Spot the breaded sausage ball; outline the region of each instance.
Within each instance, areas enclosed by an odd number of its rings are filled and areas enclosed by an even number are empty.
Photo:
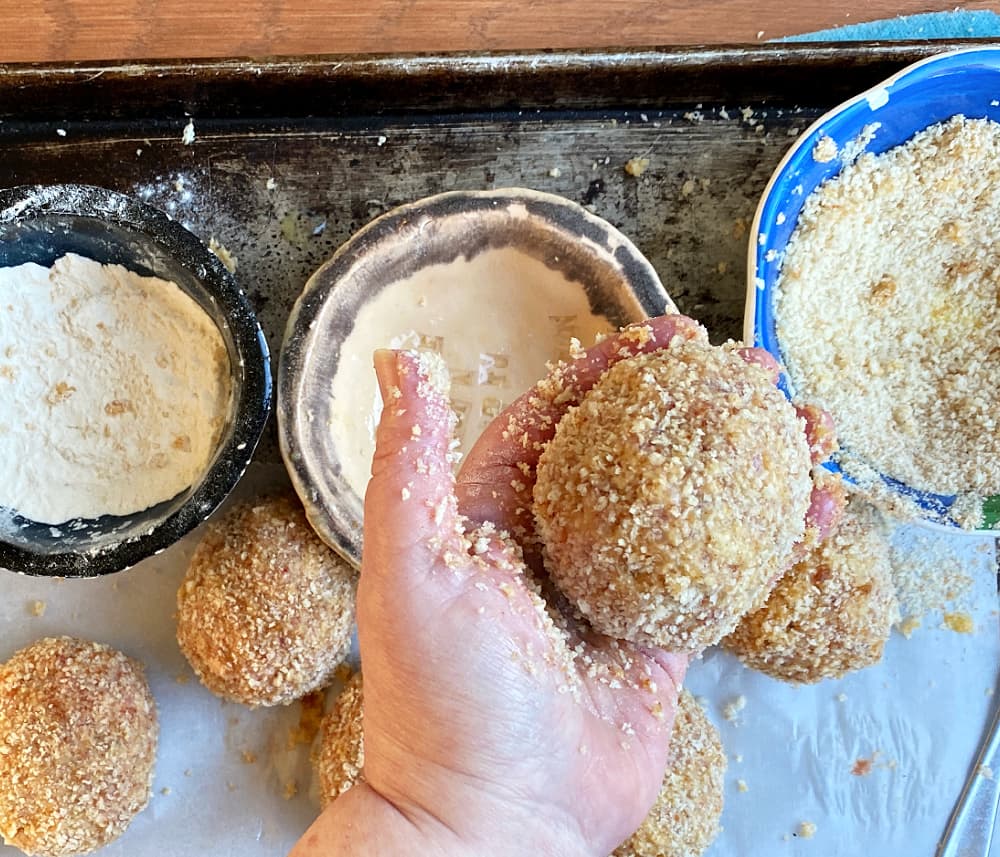
[[[719,834],[724,798],[724,778],[727,767],[727,761],[718,731],[689,692],[683,689],[678,698],[678,705],[670,745],[670,759],[658,797],[643,823],[633,835],[614,851],[612,857],[696,857],[704,852]]]
[[[363,691],[362,672],[357,672],[348,681],[330,712],[324,717],[321,725],[320,738],[313,761],[320,785],[320,801],[324,808],[355,784],[361,774],[364,762],[362,711]]]
[[[723,644],[748,666],[788,682],[813,683],[875,664],[880,660],[893,623],[898,620],[898,607],[892,582],[889,547],[884,529],[873,513],[856,502],[849,503],[839,528],[792,567],[773,590],[764,607],[746,616]]]
[[[5,843],[32,855],[47,857],[89,853],[117,839],[149,801],[155,762],[158,730],[156,706],[140,664],[105,645],[64,637],[43,639],[17,653],[0,668],[0,835]]]
[[[714,347],[704,342],[676,341],[667,349],[622,360],[611,367],[577,407],[566,413],[539,461],[533,508],[551,579],[600,633],[677,652],[696,652],[719,641],[746,612],[761,605],[779,575],[791,562],[792,545],[802,537],[811,491],[810,454],[802,420],[773,383],[767,370],[742,360],[734,346]]]
[[[178,643],[204,685],[219,696],[251,706],[287,704],[327,684],[349,650],[355,610],[356,574],[313,533],[297,500],[285,496],[249,502],[234,508],[220,520],[210,523],[194,555],[178,593]]]

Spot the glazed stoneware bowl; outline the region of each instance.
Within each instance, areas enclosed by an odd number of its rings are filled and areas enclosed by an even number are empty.
[[[198,303],[219,329],[230,361],[230,406],[214,455],[200,480],[172,498],[132,515],[77,519],[54,527],[25,519],[12,509],[0,508],[0,568],[38,576],[90,577],[119,571],[165,549],[207,518],[231,491],[247,467],[269,413],[271,388],[268,348],[251,307],[229,271],[199,239],[162,212],[125,195],[97,187],[72,185],[14,187],[0,192],[0,268],[32,262],[47,266],[69,252],[101,262],[119,264],[142,276],[154,276],[173,282]]]
[[[360,319],[388,289],[419,278],[459,301],[477,277],[508,274],[522,265],[525,274],[504,286],[507,292],[467,313],[478,324],[493,318],[509,324],[517,290],[571,289],[587,313],[602,316],[608,330],[675,309],[653,268],[635,246],[613,226],[567,199],[524,189],[444,193],[390,211],[359,231],[309,279],[289,318],[278,368],[278,419],[281,450],[293,482],[319,535],[353,564],[361,557],[363,493],[371,461],[350,454],[333,430],[347,421],[358,425],[362,415],[346,415],[336,392],[346,382],[375,388],[370,347],[360,354],[344,349]],[[550,323],[555,316],[537,313],[516,320],[516,326],[527,331]],[[369,441],[378,419],[365,417]],[[400,341],[371,342],[374,347],[396,347]],[[518,356],[509,352],[496,358],[505,364]],[[409,346],[420,346],[415,338],[403,339]],[[387,306],[385,313],[390,319],[396,309]]]
[[[844,165],[841,158],[817,159],[813,155],[821,138],[830,138],[839,151],[860,151],[854,141],[868,139],[862,150],[878,154],[903,143],[922,130],[957,114],[1000,121],[1000,48],[975,48],[935,56],[910,66],[885,81],[834,108],[805,130],[780,162],[762,196],[754,220],[748,254],[748,273],[744,339],[770,351],[781,362],[785,361],[774,317],[774,291],[779,278],[784,249],[793,233],[805,200],[825,181],[837,175]],[[949,513],[957,497],[920,491],[882,474],[881,480],[889,490],[920,509],[926,525],[957,533],[967,532],[996,535],[996,529],[962,530]],[[983,508],[984,526],[995,527],[1000,519],[1000,497],[987,498]],[[783,374],[780,384],[787,395],[794,395],[788,376]],[[839,465],[832,461],[826,465],[832,471],[841,472]]]

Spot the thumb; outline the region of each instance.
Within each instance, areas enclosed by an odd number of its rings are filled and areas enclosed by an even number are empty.
[[[449,453],[456,418],[447,400],[447,375],[443,363],[432,355],[381,349],[374,354],[374,365],[384,405],[376,437],[371,479],[365,496],[363,574],[381,576],[393,571],[412,571],[427,568],[450,551],[461,551],[461,531],[454,493],[454,479]]]

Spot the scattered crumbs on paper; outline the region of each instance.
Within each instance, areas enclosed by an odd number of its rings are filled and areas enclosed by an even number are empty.
[[[238,786],[230,780],[226,782],[227,788],[230,792],[234,792],[238,790]]]
[[[66,137],[67,133],[65,129],[61,128],[57,128],[56,130],[56,134],[61,137]]]
[[[971,634],[975,632],[975,626],[973,618],[967,613],[963,612],[944,612],[943,618],[942,628],[946,628],[957,633],[967,634]]]
[[[141,157],[143,150],[142,148],[137,148],[135,151],[136,157]]]
[[[791,838],[791,836],[787,833],[785,833],[781,839],[785,842],[789,842]]]
[[[624,166],[624,171],[629,175],[635,177],[639,177],[646,171],[650,164],[650,159],[647,157],[633,157],[626,162]]]
[[[28,608],[29,614],[35,617],[42,617],[46,610],[47,605],[45,601],[36,600],[29,603]]]
[[[835,697],[836,701],[843,703],[847,701],[848,697],[846,693],[841,692]]]
[[[876,750],[871,757],[860,757],[855,760],[851,770],[852,775],[860,777],[868,775],[872,770],[879,754]]]
[[[744,793],[748,792],[749,788],[745,780],[741,779],[738,779],[736,784],[739,792]]]
[[[561,177],[562,173],[559,167],[553,167],[548,170],[548,176],[552,178],[557,178]]]
[[[761,30],[757,32],[756,37],[758,40],[762,40],[765,34],[765,30]]]
[[[911,615],[904,618],[898,623],[897,628],[902,635],[909,640],[915,630],[921,626],[921,620],[915,616]]]
[[[276,190],[277,184],[273,177],[269,177],[264,185],[267,190]]]
[[[745,708],[747,701],[745,695],[739,695],[725,704],[722,711],[724,718],[728,721],[733,722],[737,720],[740,712]]]
[[[161,790],[161,795],[166,796],[170,795],[172,791],[170,787],[163,787]]]
[[[988,780],[992,781],[994,778],[994,771],[990,766],[986,765],[980,765],[977,769],[978,775]]]
[[[388,139],[385,135],[378,135],[376,142],[377,147],[381,147],[385,145]]]
[[[742,754],[738,754],[734,756],[734,761],[737,763],[742,763],[744,758]]]
[[[238,263],[237,258],[220,242],[213,236],[209,240],[209,248],[220,260],[230,273],[235,273]]]
[[[817,829],[815,823],[808,821],[804,821],[799,824],[796,835],[804,839],[810,839],[814,837]]]
[[[967,606],[973,585],[973,577],[968,573],[967,564],[951,536],[926,533],[903,541],[894,539],[890,552],[893,582],[896,589],[901,615],[905,617],[897,627],[907,637],[906,628],[912,633],[926,614],[933,611],[959,613]]]
[[[174,680],[176,684],[181,685],[185,685],[189,683],[190,679],[190,674],[185,673],[181,673],[176,675]]]
[[[192,773],[191,769],[185,769],[183,773],[184,777],[191,777]]]
[[[298,784],[295,780],[291,780],[285,783],[283,795],[286,801],[294,798],[298,793],[299,788]]]
[[[308,745],[312,743],[319,730],[324,713],[325,697],[322,691],[315,691],[301,698],[300,703],[300,717],[298,725],[289,729],[287,744],[287,749],[291,750],[300,745]]]
[[[192,145],[194,142],[196,137],[193,118],[192,117],[185,126],[182,133],[182,143],[185,145]]]
[[[247,750],[243,750],[241,754],[242,760],[245,764],[254,764],[257,762],[257,758],[256,754],[251,751]]]

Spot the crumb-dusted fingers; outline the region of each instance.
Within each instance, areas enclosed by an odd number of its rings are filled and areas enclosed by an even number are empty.
[[[364,672],[364,774],[361,782],[334,800],[293,853],[297,857],[354,853],[407,853],[517,857],[543,853],[558,857],[605,857],[639,824],[660,789],[677,695],[687,661],[602,640],[597,646],[561,628],[525,571],[518,547],[493,526],[469,524],[457,514],[449,457],[451,423],[445,396],[428,378],[432,357],[380,353],[375,360],[385,403],[377,440],[378,449],[366,498],[364,555],[358,594],[358,632]],[[382,847],[388,836],[407,842],[405,852]]]

